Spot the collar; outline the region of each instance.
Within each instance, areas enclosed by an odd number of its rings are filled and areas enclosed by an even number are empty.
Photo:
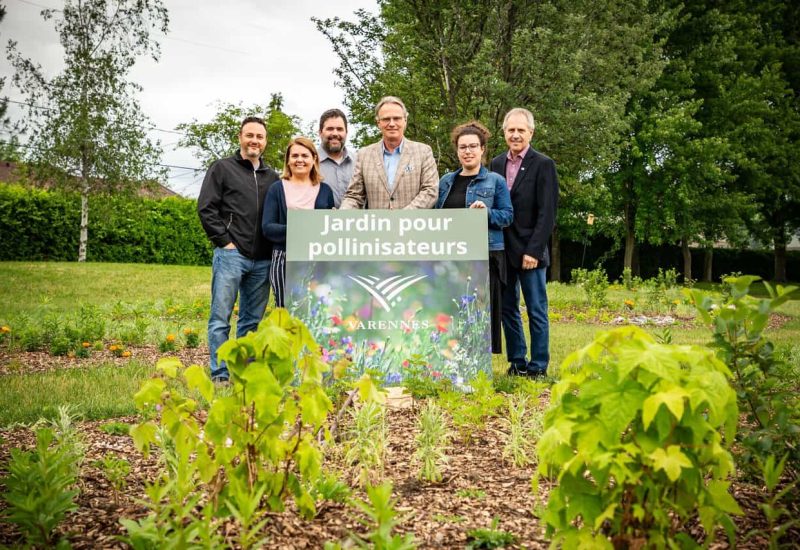
[[[336,160],[331,158],[324,149],[321,145],[318,150],[319,160],[321,162],[330,158],[335,162],[337,162]],[[349,151],[345,146],[343,149],[343,156],[341,162],[347,159],[352,159]]]
[[[380,142],[381,144],[381,149],[383,153],[391,155],[396,154],[401,154],[405,143],[405,139],[403,139],[398,147],[392,151],[387,150],[385,143],[382,138]]]
[[[524,150],[517,155],[517,158],[521,158],[524,159],[530,149],[530,144],[528,144]],[[510,150],[507,153],[507,159],[512,161],[515,160]]]
[[[241,155],[241,150],[237,150],[234,156],[237,162],[247,167],[252,170],[253,167],[252,163]],[[262,171],[266,170],[266,165],[264,162],[263,157],[259,157],[259,166],[254,171]]]

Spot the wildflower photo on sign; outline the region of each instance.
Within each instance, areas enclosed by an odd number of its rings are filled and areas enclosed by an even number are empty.
[[[324,359],[332,363],[344,357],[349,358],[356,374],[368,371],[381,373],[388,385],[403,383],[411,364],[424,368],[433,379],[450,379],[455,386],[467,385],[480,371],[491,377],[490,314],[488,287],[488,242],[486,213],[466,210],[437,211],[289,211],[287,234],[287,308],[307,325],[321,346]]]

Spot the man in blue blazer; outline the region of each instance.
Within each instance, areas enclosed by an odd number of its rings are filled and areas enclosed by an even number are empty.
[[[504,230],[507,265],[507,283],[503,294],[502,319],[509,363],[509,373],[537,377],[545,375],[549,361],[549,329],[546,287],[546,270],[550,262],[548,243],[555,225],[559,190],[558,178],[554,161],[530,147],[535,127],[533,115],[528,109],[514,108],[506,114],[503,125],[504,136],[509,150],[491,160],[490,169],[505,177],[509,187],[514,213],[513,223]],[[527,358],[527,347],[519,308],[521,288],[528,314],[531,339],[530,361]]]

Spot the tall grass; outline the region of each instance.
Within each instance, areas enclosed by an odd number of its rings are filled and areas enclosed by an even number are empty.
[[[73,368],[33,374],[11,374],[0,377],[0,427],[16,423],[30,423],[42,418],[57,418],[59,406],[66,404],[72,405],[72,411],[84,419],[99,419],[134,414],[136,410],[133,400],[133,396],[143,381],[153,373],[154,366],[133,360],[122,367],[110,364],[87,368]]]

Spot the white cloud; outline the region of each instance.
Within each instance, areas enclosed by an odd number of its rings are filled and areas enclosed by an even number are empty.
[[[300,116],[306,126],[327,108],[343,106],[343,91],[334,86],[333,68],[338,64],[327,40],[316,29],[310,18],[314,16],[322,18],[337,16],[349,19],[357,8],[377,11],[376,0],[345,0],[334,2],[299,0],[288,2],[233,0],[225,3],[208,0],[165,0],[170,19],[170,32],[161,39],[161,57],[158,63],[142,58],[134,68],[130,78],[145,88],[138,97],[145,112],[157,128],[172,130],[178,123],[211,118],[217,101],[248,104],[268,102],[271,93],[282,92],[286,112]],[[9,39],[17,41],[19,50],[26,56],[41,64],[48,74],[54,74],[61,68],[63,54],[51,21],[45,23],[39,14],[42,8],[59,8],[64,4],[51,0],[6,0],[7,14],[0,26],[0,38],[4,46]],[[153,131],[153,136],[165,144],[163,163],[194,168],[198,163],[187,149],[174,149],[179,135]],[[183,170],[171,170],[169,185],[182,194],[196,196],[202,176]],[[7,78],[3,94],[18,100],[23,98]],[[12,70],[4,54],[0,60],[0,77],[12,75]],[[19,106],[10,105],[11,116],[22,116]]]

